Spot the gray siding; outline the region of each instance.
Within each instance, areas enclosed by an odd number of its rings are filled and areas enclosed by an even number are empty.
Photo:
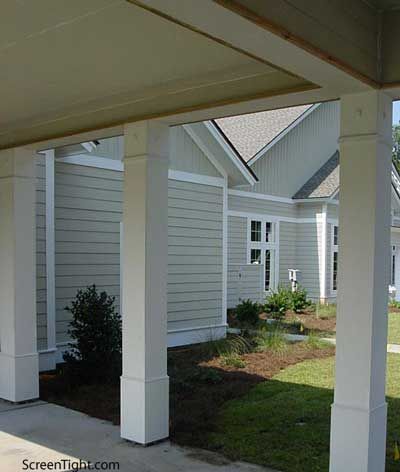
[[[288,203],[274,202],[268,201],[261,199],[232,195],[228,195],[228,208],[229,210],[267,215],[275,216],[296,217],[296,205]]]
[[[328,211],[327,216],[330,220],[331,219],[337,220],[339,216],[339,205],[333,204],[328,204],[327,211]]]
[[[47,328],[46,305],[46,215],[46,208],[45,169],[45,157],[39,154],[36,158],[36,248],[36,254],[37,300],[37,342],[38,350],[47,349]]]
[[[250,191],[287,197],[292,197],[315,172],[319,168],[332,156],[337,149],[337,139],[339,135],[339,102],[329,102],[321,105],[285,136],[262,157],[253,164],[252,168],[260,180]]]
[[[296,253],[297,233],[297,223],[280,222],[279,241],[279,284],[287,286],[289,284],[288,277],[288,269],[297,269]]]
[[[216,169],[183,128],[179,126],[171,128],[170,135],[170,160],[169,165],[170,169],[216,177],[221,177],[221,176]]]
[[[296,260],[297,264],[297,268],[301,270],[301,278],[300,283],[307,291],[309,296],[316,299],[320,297],[319,263],[320,248],[319,244],[320,236],[320,225],[316,223],[301,223],[297,224]]]
[[[234,308],[242,300],[250,299],[259,302],[263,302],[263,274],[264,266],[247,264],[247,218],[230,216],[228,218],[228,263],[227,286],[227,308]]]
[[[67,330],[71,315],[64,309],[74,297],[78,289],[95,283],[100,290],[106,290],[108,294],[116,297],[117,310],[119,310],[120,273],[119,266],[119,253],[120,223],[122,215],[122,194],[123,174],[119,172],[60,163],[56,161],[55,172],[55,222],[56,302],[56,337],[58,344],[67,341]]]
[[[169,180],[168,217],[168,327],[169,331],[182,329],[190,327],[211,326],[222,324],[222,227],[223,195],[222,188],[173,180]]]

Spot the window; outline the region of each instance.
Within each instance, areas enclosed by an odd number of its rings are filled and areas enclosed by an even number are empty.
[[[338,246],[338,226],[335,226],[333,227],[334,229],[333,244],[334,246]]]
[[[338,235],[338,226],[334,225],[332,228],[332,291],[335,292],[337,291],[337,285],[338,265],[338,240],[339,242]]]
[[[251,241],[254,242],[261,242],[261,230],[262,222],[260,221],[251,221]]]
[[[333,253],[333,276],[332,287],[333,291],[337,291],[337,277],[338,259],[338,253],[339,252],[335,251]]]
[[[268,292],[269,291],[276,288],[276,251],[277,249],[275,239],[276,224],[270,221],[259,219],[261,220],[249,220],[249,263],[262,265],[264,266],[263,275],[263,282],[264,290]]]
[[[251,258],[250,263],[253,264],[261,264],[261,249],[251,249]]]

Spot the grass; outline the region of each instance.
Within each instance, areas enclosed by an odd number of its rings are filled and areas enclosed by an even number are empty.
[[[400,313],[394,313],[389,313],[388,330],[388,343],[393,344],[400,344]]]
[[[326,319],[335,318],[336,316],[336,304],[317,304],[315,308],[316,317],[322,319]]]
[[[328,470],[329,458],[330,406],[333,400],[334,366],[334,358],[305,361],[289,367],[268,381],[258,384],[245,397],[228,402],[219,416],[216,431],[209,436],[210,447],[219,451],[234,460],[243,460],[275,468],[283,472],[320,472]],[[400,436],[400,425],[398,420],[400,413],[400,355],[390,354],[388,358],[388,372],[387,391],[389,408],[388,413],[388,440],[386,472],[400,471],[399,462],[394,462],[393,457],[394,440]]]
[[[259,332],[255,339],[256,346],[258,350],[268,350],[275,353],[281,354],[285,352],[288,346],[288,342],[285,336],[285,331],[278,325],[276,326],[268,327],[261,330]]]

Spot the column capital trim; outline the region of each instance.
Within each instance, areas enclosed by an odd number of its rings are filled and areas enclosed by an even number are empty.
[[[343,135],[338,138],[338,143],[341,144],[352,143],[369,142],[374,141],[389,147],[392,148],[392,142],[379,133],[367,133],[365,134],[361,134]]]

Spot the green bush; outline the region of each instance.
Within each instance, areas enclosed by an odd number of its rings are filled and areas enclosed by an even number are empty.
[[[300,313],[308,307],[311,303],[307,298],[307,292],[304,288],[298,287],[296,291],[292,292],[290,292],[290,309],[291,309],[296,313]]]
[[[73,315],[68,332],[72,341],[69,351],[63,355],[66,365],[66,371],[71,377],[72,381],[91,383],[98,382],[113,383],[118,381],[121,374],[122,358],[122,334],[121,317],[115,310],[114,303],[115,297],[109,297],[105,291],[98,293],[96,286],[92,285],[84,290],[78,290],[76,297],[65,309]]]
[[[394,299],[390,299],[389,304],[388,303],[389,308],[400,309],[400,302]]]
[[[283,287],[278,287],[278,290],[276,292],[272,292],[267,298],[264,308],[266,312],[273,318],[278,319],[282,319],[285,315],[291,304],[291,292],[287,288]]]
[[[237,305],[236,310],[236,317],[238,321],[241,325],[248,326],[256,326],[259,321],[259,315],[261,311],[261,307],[259,303],[253,302],[249,299],[243,301]]]

